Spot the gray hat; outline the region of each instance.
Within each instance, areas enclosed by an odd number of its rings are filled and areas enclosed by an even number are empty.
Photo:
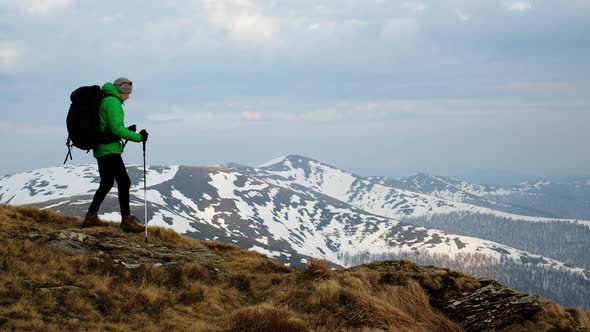
[[[113,82],[114,85],[120,93],[130,94],[132,91],[132,81],[126,78],[122,77],[120,77]]]

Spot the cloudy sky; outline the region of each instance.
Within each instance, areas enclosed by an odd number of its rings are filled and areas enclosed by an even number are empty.
[[[0,175],[61,164],[65,155],[65,120],[71,91],[80,85],[101,84],[123,75],[134,81],[134,93],[125,106],[127,122],[149,130],[148,159],[149,164],[213,165],[233,161],[253,166],[285,154],[301,154],[365,175],[406,175],[420,171],[450,175],[489,169],[544,175],[590,174],[590,0],[473,1],[315,0],[170,0],[150,1],[0,0]],[[125,151],[127,163],[141,163],[141,148],[138,143]],[[94,159],[76,150],[74,163],[92,163]]]

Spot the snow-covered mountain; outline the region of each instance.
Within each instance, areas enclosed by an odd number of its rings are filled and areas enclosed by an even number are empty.
[[[399,180],[383,178],[376,178],[379,182],[389,186],[395,187],[456,201],[463,202],[515,214],[553,218],[562,218],[590,220],[590,178],[584,177],[556,180],[547,179],[543,180],[528,181],[514,186],[484,186],[446,177],[420,173]]]
[[[217,167],[198,167],[176,166],[149,167],[147,195],[149,224],[172,228],[191,237],[228,242],[264,253],[282,262],[300,265],[306,256],[322,257],[343,267],[353,262],[364,262],[370,257],[403,257],[409,253],[426,257],[446,257],[450,260],[460,261],[471,255],[486,257],[500,264],[509,261],[526,268],[532,266],[575,277],[578,282],[590,286],[590,274],[585,259],[578,265],[536,252],[519,249],[488,238],[460,235],[460,231],[437,230],[436,223],[428,228],[400,221],[401,218],[435,216],[460,212],[482,215],[486,214],[534,223],[555,223],[554,219],[516,215],[469,203],[480,200],[480,196],[467,190],[465,185],[454,183],[449,179],[437,177],[438,182],[424,175],[391,182],[383,178],[367,178],[300,156],[287,156],[257,167],[245,166],[233,163]],[[79,216],[85,213],[99,182],[96,165],[68,165],[0,177],[0,204],[29,204]],[[132,180],[131,197],[132,212],[143,217],[143,169],[139,166],[129,166],[128,170]],[[101,208],[102,219],[119,220],[115,187]],[[589,222],[566,220],[567,225],[588,228]],[[454,194],[443,192],[451,187]],[[491,200],[485,204],[495,205]]]
[[[566,267],[562,263],[493,242],[405,224],[395,218],[399,216],[461,210],[480,211],[480,207],[447,200],[407,190],[394,188],[370,179],[366,179],[304,157],[290,156],[256,168],[231,164],[224,167],[186,167],[182,166],[150,167],[148,173],[149,223],[173,228],[181,233],[196,237],[211,239],[225,239],[269,254],[285,261],[295,254],[322,257],[341,265],[343,254],[355,254],[363,252],[378,253],[421,250],[430,253],[443,253],[476,252],[499,258],[507,256],[529,262],[533,256],[539,262],[559,267]],[[83,215],[98,185],[99,179],[94,165],[52,167],[0,178],[0,202],[11,204],[31,204],[64,212]],[[143,204],[142,171],[138,166],[129,166],[129,173],[135,186],[131,188],[132,206],[140,215]],[[117,219],[117,202],[110,196],[103,207],[103,218]]]
[[[315,160],[301,156],[290,155],[264,164],[255,168],[232,163],[223,165],[230,169],[301,192],[313,191],[337,199],[374,214],[390,218],[399,219],[407,217],[417,217],[455,212],[463,212],[485,214],[534,222],[553,222],[556,218],[535,217],[523,212],[528,211],[535,212],[531,209],[498,202],[476,195],[483,190],[490,190],[494,188],[480,186],[443,177],[436,177],[425,174],[419,174],[399,180],[375,177],[362,177]],[[566,220],[573,223],[590,224],[589,222],[576,220]],[[521,214],[505,212],[503,210],[521,210]],[[497,190],[493,193],[499,193],[503,191]]]
[[[228,164],[224,166],[235,171],[300,192],[325,195],[347,203],[357,208],[373,214],[392,219],[399,220],[412,224],[485,239],[566,262],[573,265],[590,269],[590,258],[578,254],[590,248],[590,242],[583,239],[590,236],[590,222],[582,220],[548,218],[528,215],[523,212],[535,210],[506,203],[501,203],[476,195],[473,191],[479,186],[448,178],[419,174],[398,180],[374,177],[365,178],[312,159],[301,156],[292,155],[273,160],[257,167],[242,166],[237,164]],[[520,214],[505,212],[517,210]]]
[[[441,176],[436,176],[423,173],[418,173],[398,180],[380,177],[373,177],[372,180],[389,187],[397,188],[437,197],[448,200],[489,208],[495,210],[519,215],[549,217],[553,216],[530,207],[513,205],[509,202],[503,203],[487,198],[484,193],[492,191],[505,194],[512,193],[507,191],[503,192],[495,187],[487,187]]]

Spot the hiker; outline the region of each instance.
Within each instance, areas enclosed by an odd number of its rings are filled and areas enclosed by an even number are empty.
[[[138,142],[146,142],[148,138],[148,132],[144,129],[137,133],[135,124],[129,127],[124,127],[124,112],[122,106],[124,101],[128,99],[132,91],[132,81],[122,77],[117,79],[112,83],[108,82],[103,85],[102,90],[105,96],[100,105],[99,112],[99,131],[108,133],[116,137],[116,141],[109,143],[98,143],[93,150],[94,156],[97,160],[100,177],[100,186],[96,192],[81,227],[107,226],[107,224],[101,221],[98,216],[100,206],[116,181],[118,188],[118,197],[122,219],[120,226],[123,231],[137,233],[142,232],[144,228],[139,219],[130,213],[130,198],[129,191],[131,182],[121,155],[124,149],[123,140]]]

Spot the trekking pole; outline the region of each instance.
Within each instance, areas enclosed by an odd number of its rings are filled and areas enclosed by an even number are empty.
[[[146,141],[143,141],[143,160],[144,180],[144,211],[145,229],[145,233],[146,241],[147,243],[148,233],[148,229],[147,224],[148,226],[147,211],[147,182],[146,177],[147,179],[146,160]]]

